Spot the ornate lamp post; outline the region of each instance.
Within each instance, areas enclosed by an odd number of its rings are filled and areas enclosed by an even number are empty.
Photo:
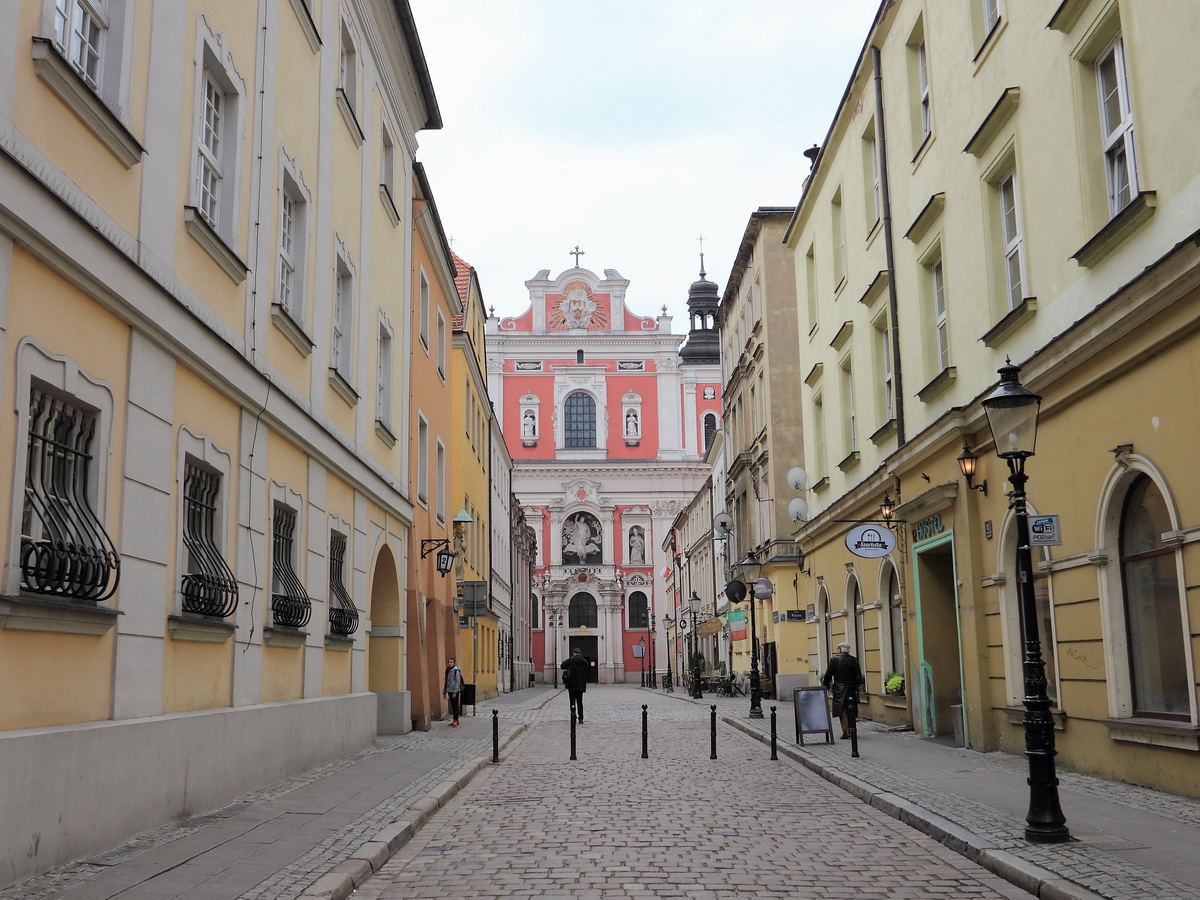
[[[725,588],[726,595],[731,603],[738,603],[748,598],[750,602],[751,655],[750,684],[750,718],[764,718],[761,706],[761,688],[757,648],[756,605],[753,589],[761,564],[757,559],[753,551],[748,551],[746,557],[733,568],[735,572],[742,579],[730,581]]]
[[[649,665],[650,681],[649,687],[657,687],[655,680],[657,679],[656,660],[656,628],[655,613],[651,612],[650,617],[650,639],[649,643],[650,661]]]
[[[1030,798],[1025,835],[1028,840],[1038,842],[1062,842],[1071,838],[1059,802],[1054,758],[1056,754],[1053,724],[1046,688],[1045,665],[1040,644],[1025,490],[1025,460],[1034,455],[1040,398],[1018,382],[1019,367],[1007,362],[999,369],[1000,385],[982,402],[994,440],[997,455],[1006,461],[1013,490],[1011,500],[1017,531],[1017,565],[1020,616],[1024,640],[1023,674],[1025,691],[1023,720],[1029,771]]]
[[[667,656],[666,663],[665,683],[667,692],[673,692],[673,674],[671,660],[671,645],[673,638],[670,634],[671,629],[675,623],[675,621],[670,614],[664,614],[662,618]]]
[[[641,664],[641,687],[646,687],[646,664],[645,660],[646,646],[646,640],[644,636],[639,641],[641,648],[640,660]]]
[[[696,699],[703,699],[701,683],[702,674],[699,661],[700,656],[697,633],[697,612],[702,602],[694,590],[688,601],[689,611],[691,619],[691,636],[690,667],[692,675],[692,687],[691,696]]]

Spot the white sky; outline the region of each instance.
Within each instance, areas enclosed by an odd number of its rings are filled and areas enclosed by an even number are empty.
[[[504,316],[518,314],[529,305],[524,282],[546,267],[553,277],[574,264],[573,247],[586,251],[579,264],[593,271],[614,268],[630,281],[626,301],[633,312],[654,316],[666,304],[676,333],[687,332],[686,292],[699,273],[700,234],[704,236],[705,270],[723,292],[747,218],[760,206],[788,206],[798,202],[809,165],[801,151],[823,141],[879,3],[875,0],[410,0],[445,127],[420,133],[417,159],[424,163],[451,246],[479,273],[485,304]]]

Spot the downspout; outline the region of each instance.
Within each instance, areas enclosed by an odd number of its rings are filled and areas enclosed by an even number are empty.
[[[886,136],[880,54],[879,47],[871,45],[876,105],[876,125],[878,136],[881,197],[886,263],[888,278],[890,333],[892,350],[897,447],[903,447],[906,442],[904,407],[905,396],[903,386],[902,366],[900,349],[898,303],[895,269]]]

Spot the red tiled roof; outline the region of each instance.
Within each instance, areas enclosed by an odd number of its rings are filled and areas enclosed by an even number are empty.
[[[472,267],[461,258],[451,249],[451,255],[455,264],[457,272],[455,280],[457,291],[464,310],[467,304]],[[459,330],[463,328],[465,320],[465,313],[460,313],[454,317],[452,329]]]

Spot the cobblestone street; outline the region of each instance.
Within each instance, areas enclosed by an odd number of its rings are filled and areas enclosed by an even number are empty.
[[[486,769],[353,895],[360,900],[467,897],[822,897],[889,898],[1030,896],[924,835],[875,810],[790,761],[770,761],[768,747],[718,723],[718,760],[711,761],[709,708],[630,688],[595,687],[586,694],[585,721],[578,729],[576,762],[570,760],[566,696],[545,707],[528,732],[507,750],[502,765]],[[641,703],[649,704],[649,759],[641,759]]]

